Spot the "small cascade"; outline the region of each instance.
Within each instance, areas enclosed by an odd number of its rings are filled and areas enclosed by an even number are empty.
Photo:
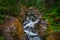
[[[23,28],[25,33],[26,32],[27,35],[29,40],[42,40],[41,37],[38,36],[37,30],[34,30],[35,24],[37,24],[40,21],[40,18],[38,17],[34,19],[34,17],[33,16],[28,16],[28,17],[26,17],[26,20],[24,21],[24,23],[23,23]],[[33,19],[34,19],[34,20]]]

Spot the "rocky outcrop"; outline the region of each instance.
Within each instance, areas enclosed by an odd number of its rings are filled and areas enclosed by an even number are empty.
[[[50,25],[48,21],[49,20],[44,19],[40,19],[39,23],[35,25],[35,31],[36,29],[39,35],[39,36],[44,37],[46,37],[48,35],[52,32],[52,28],[49,27]]]
[[[27,37],[23,30],[23,29],[22,25],[18,19],[19,18],[12,18],[8,20],[4,23],[3,24],[1,27],[2,27],[4,38],[5,36],[5,40],[26,40],[26,36]]]
[[[46,40],[60,40],[60,32],[54,32],[52,33],[48,36]]]
[[[19,15],[18,14],[19,22],[20,20],[22,24],[23,22],[24,21],[27,14],[28,10],[26,7],[21,5],[21,11]]]

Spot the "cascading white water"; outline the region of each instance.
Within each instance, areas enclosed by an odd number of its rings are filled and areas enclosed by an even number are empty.
[[[27,17],[23,24],[24,33],[25,31],[27,35],[29,40],[41,40],[41,39],[38,35],[37,30],[34,30],[34,25],[38,23],[40,20],[39,18],[36,18],[35,21],[32,21],[30,18],[30,17],[28,17]],[[33,18],[35,17],[31,17],[32,18]]]

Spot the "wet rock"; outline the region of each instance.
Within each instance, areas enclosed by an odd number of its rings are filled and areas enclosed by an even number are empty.
[[[41,19],[41,21],[36,25],[36,29],[39,35],[42,37],[46,34],[47,26],[45,21]]]
[[[5,36],[5,40],[26,40],[26,36],[27,37],[23,30],[23,29],[22,25],[18,19],[19,18],[12,18],[8,20],[4,23],[3,23],[1,27],[2,27],[4,38]]]
[[[44,35],[49,35],[47,34],[51,33],[52,29],[48,27],[50,26],[47,20],[45,19],[40,19],[39,23],[35,25],[35,30],[37,30],[37,31],[39,35],[39,36],[44,37],[46,36]]]
[[[25,14],[24,10],[22,8],[22,10],[19,15],[18,17],[21,23],[23,23],[24,20],[26,15]]]
[[[39,9],[33,7],[29,7],[28,15],[33,16],[37,18],[39,15],[40,17],[40,14]]]
[[[24,21],[27,14],[28,10],[26,7],[21,5],[21,12],[20,13],[17,17],[22,24],[23,22]]]
[[[54,32],[52,33],[48,36],[46,40],[60,40],[60,32]]]
[[[21,22],[23,23],[23,22],[26,18],[28,16],[34,16],[35,18],[34,19],[38,17],[39,15],[40,17],[40,13],[38,9],[33,7],[29,7],[28,10],[26,7],[22,6],[21,11],[18,17]]]

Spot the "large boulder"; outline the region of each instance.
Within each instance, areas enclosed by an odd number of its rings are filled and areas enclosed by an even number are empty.
[[[48,36],[46,40],[60,40],[60,32],[54,32],[52,33]]]
[[[3,33],[5,40],[26,40],[26,36],[27,37],[23,30],[23,26],[22,25],[18,19],[19,18],[12,18],[10,19],[9,19],[6,21],[1,25],[2,29],[0,29],[4,32]]]
[[[39,35],[39,36],[44,37],[47,35],[48,35],[52,32],[52,28],[49,27],[50,25],[47,19],[40,19],[39,23],[36,25],[35,24],[35,29],[36,29]]]

